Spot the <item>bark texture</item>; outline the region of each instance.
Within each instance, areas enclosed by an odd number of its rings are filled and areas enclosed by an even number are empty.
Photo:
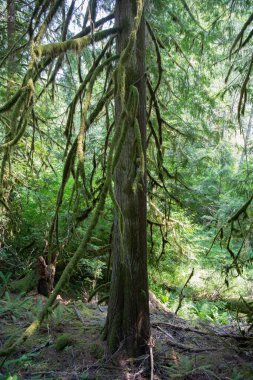
[[[138,355],[146,351],[148,341],[150,334],[147,265],[146,206],[146,176],[141,176],[136,190],[134,185],[139,168],[138,148],[133,126],[129,125],[127,133],[116,168],[114,180],[115,186],[115,196],[123,217],[123,225],[121,229],[119,215],[115,211],[112,251],[113,263],[111,285],[107,321],[105,329],[107,341],[110,349],[114,352],[119,346],[122,341],[130,355]],[[145,27],[144,14],[141,21],[133,54],[129,58],[126,69],[126,100],[128,96],[131,84],[137,87],[139,94],[139,101],[137,118],[141,134],[142,147],[146,163],[146,92],[145,65]],[[136,14],[137,0],[116,0],[115,24],[120,31],[117,38],[117,53],[121,53],[127,44]],[[116,96],[115,104],[116,125],[119,129],[119,120],[121,112],[124,106],[121,102],[120,96]]]
[[[11,209],[10,205],[11,197],[12,185],[11,187],[10,172],[8,165],[10,168],[9,159],[9,151],[10,150],[6,149],[3,155],[2,160],[0,171],[0,240],[4,241],[7,235],[11,235],[14,228],[15,227],[12,222]],[[7,18],[6,22],[7,30],[7,50],[9,51],[13,45],[15,40],[16,21],[15,8],[15,4],[14,0],[7,0]],[[7,62],[7,78],[8,98],[11,98],[12,93],[13,81],[15,73],[15,54],[11,53],[9,56]],[[7,142],[10,137],[10,131],[8,126],[5,126],[5,142]],[[11,112],[7,115],[11,117]]]
[[[8,51],[11,49],[14,42],[14,38],[16,26],[15,11],[15,4],[14,0],[7,0],[7,33]],[[15,71],[15,56],[14,54],[10,54],[7,64],[8,76],[10,77]]]

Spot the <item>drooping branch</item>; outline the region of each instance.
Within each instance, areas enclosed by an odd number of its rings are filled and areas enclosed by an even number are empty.
[[[36,37],[34,38],[34,42],[37,43],[37,42],[39,43],[44,35],[54,16],[60,7],[63,1],[64,0],[55,0],[51,2],[47,5],[47,7],[50,3],[51,7],[44,21],[40,27]]]
[[[247,28],[251,23],[253,20],[253,13],[252,13],[247,20],[238,34],[235,39],[230,50],[230,58],[234,50],[238,44],[239,42],[239,50],[242,47],[243,39],[244,34]]]
[[[34,89],[32,81],[29,81],[28,91],[23,95],[24,99],[24,101],[20,97],[19,101],[21,104],[17,104],[16,108],[18,109],[14,110],[14,114],[12,117],[12,131],[15,130],[13,123],[16,123],[16,117],[18,112],[19,114],[21,110],[21,106],[23,105],[23,111],[21,115],[20,120],[18,123],[18,126],[17,131],[14,136],[10,136],[13,137],[8,141],[1,145],[0,146],[0,151],[8,148],[17,144],[20,139],[23,135],[25,131],[27,124],[27,120],[29,112],[31,108],[31,102],[34,91]],[[22,100],[21,103],[20,99]]]
[[[62,41],[65,41],[67,37],[67,33],[70,22],[73,14],[75,2],[77,0],[72,0],[71,4],[68,11],[65,22],[64,23],[62,34]],[[63,54],[58,57],[58,58],[53,71],[45,87],[46,88],[47,87],[54,81],[57,74],[62,65],[64,56]]]
[[[50,259],[54,231],[56,230],[56,226],[58,219],[58,215],[62,202],[65,188],[69,178],[71,171],[73,167],[76,155],[77,150],[78,138],[76,137],[66,157],[62,176],[62,180],[61,185],[58,192],[55,211],[52,223],[49,232],[48,240],[49,246],[49,255],[48,259],[49,263],[51,258]],[[91,113],[87,121],[87,131],[89,128],[96,119],[102,110],[105,105],[111,98],[113,94],[113,90],[110,90],[100,99],[95,108]],[[94,205],[95,207],[95,202]]]
[[[84,167],[84,139],[85,133],[87,129],[87,114],[90,104],[93,88],[93,87],[98,76],[107,65],[114,61],[119,57],[117,55],[111,57],[107,59],[99,66],[94,70],[89,82],[89,83],[83,104],[81,122],[80,130],[78,136],[77,143],[77,147],[78,161],[79,171],[82,177],[82,178],[84,182],[84,171],[83,173]]]
[[[205,32],[207,31],[202,27],[193,14],[190,8],[185,0],[180,0],[182,3],[185,9],[189,15],[190,17],[194,22],[197,26]]]
[[[162,66],[162,62],[160,50],[160,47],[154,32],[149,22],[147,22],[147,25],[149,33],[155,46],[157,61],[158,74],[158,78],[157,83],[153,91],[154,95],[155,95],[160,85],[162,77],[163,70]],[[153,97],[152,98],[153,100]]]
[[[242,240],[242,242],[239,248],[236,253],[231,247],[234,231],[237,231],[234,226],[236,221],[240,225],[241,216],[247,217],[247,211],[253,200],[253,194],[251,197],[228,219],[226,223],[225,223],[220,227],[213,240],[209,249],[206,254],[207,255],[210,253],[217,239],[220,237],[221,240],[224,239],[224,230],[227,225],[229,228],[229,235],[228,233],[226,248],[230,255],[233,260],[232,264],[226,267],[226,278],[225,282],[228,283],[227,276],[230,271],[234,266],[239,276],[241,273],[241,268],[239,264],[239,259],[248,234],[249,234],[252,229],[252,223],[251,223]]]
[[[243,82],[240,90],[240,94],[239,98],[237,115],[239,124],[241,129],[241,114],[244,114],[247,97],[247,85],[250,79],[250,77],[253,65],[253,54],[252,54],[248,68],[245,78]]]
[[[239,218],[242,214],[246,214],[248,208],[253,200],[253,194],[244,205],[231,217],[230,218],[228,221],[228,223],[230,223],[239,219]]]
[[[102,59],[105,55],[108,49],[111,45],[115,37],[116,36],[112,36],[103,49],[97,58],[93,63],[90,69],[85,78],[80,85],[72,101],[69,106],[69,111],[66,125],[65,132],[64,133],[67,138],[67,149],[70,142],[72,134],[73,120],[74,115],[77,103],[83,94],[86,88],[86,87],[92,76],[94,71],[100,63]]]
[[[46,67],[50,65],[54,57],[55,56],[47,56],[37,64],[36,70],[28,70],[24,77],[23,83],[20,89],[16,91],[16,93],[5,103],[0,107],[0,114],[8,111],[15,105],[22,93],[27,88],[27,84],[30,78],[33,80],[34,86],[40,76],[42,72],[46,69]],[[94,27],[96,28],[102,25],[108,21],[114,18],[114,14],[111,14],[99,20],[95,23]],[[87,27],[71,39],[72,40],[87,36],[90,32],[90,27]],[[110,36],[109,29],[112,35],[118,31],[114,29],[116,28],[107,29]],[[102,35],[100,39],[103,39]]]
[[[179,296],[179,302],[177,308],[175,312],[175,314],[176,316],[178,312],[182,305],[182,304],[184,297],[184,291],[194,274],[194,268],[193,268],[187,280],[181,290]]]

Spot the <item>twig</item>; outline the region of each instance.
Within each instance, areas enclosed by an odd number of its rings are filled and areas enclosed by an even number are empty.
[[[157,323],[153,323],[152,326],[155,327],[158,325],[162,325],[167,326],[174,329],[180,330],[193,332],[205,335],[208,334],[208,333],[201,330],[193,329],[195,328],[186,327],[178,325],[176,325],[166,322],[155,322]]]
[[[155,328],[159,330],[169,338],[169,342],[171,346],[177,347],[184,350],[191,351],[197,353],[197,352],[214,351],[218,351],[217,347],[209,348],[197,348],[185,345],[175,341],[176,340],[172,340],[170,335],[167,331],[163,329],[159,326],[155,326]]]
[[[46,372],[40,371],[42,372],[30,372],[26,373],[27,376],[31,376],[30,378],[32,378],[32,376],[50,376],[58,376],[54,378],[57,378],[72,378],[75,376],[76,379],[77,373],[74,371],[70,372],[64,371],[66,372],[56,371],[44,371]]]
[[[213,330],[211,327],[203,326],[209,331],[204,331],[188,327],[181,326],[172,324],[167,322],[157,322],[152,324],[152,325],[155,329],[158,325],[162,325],[179,330],[187,331],[192,332],[203,335],[210,335],[214,334],[221,337],[226,338],[233,338],[239,340],[245,340],[252,339],[252,337],[248,336],[239,335],[231,334],[225,332],[221,332]]]
[[[48,341],[33,349],[32,352],[33,353],[35,353],[41,351],[43,348],[48,347],[51,345],[52,345],[53,341],[52,340],[48,340]]]
[[[135,373],[133,379],[134,380],[138,378],[136,377],[141,378],[139,377],[144,371],[144,370],[142,367],[139,371],[138,369],[138,372]]]
[[[179,299],[179,303],[175,312],[175,314],[176,316],[178,312],[182,305],[182,303],[184,296],[184,290],[188,284],[192,277],[194,273],[194,269],[193,267],[192,271],[189,276],[186,282],[180,292]]]
[[[86,324],[80,312],[76,307],[77,306],[73,305],[73,308],[75,312],[77,317],[81,322],[82,324],[86,326]]]
[[[155,345],[155,339],[151,336],[149,340],[148,344],[150,355],[150,380],[153,380],[154,378],[154,364],[153,349]]]

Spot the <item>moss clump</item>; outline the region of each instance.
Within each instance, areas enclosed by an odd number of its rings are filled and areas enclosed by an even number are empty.
[[[54,345],[55,349],[58,351],[62,351],[65,347],[73,345],[74,341],[72,337],[69,334],[65,333],[57,337],[56,341]]]
[[[90,346],[90,352],[94,357],[96,359],[100,359],[102,358],[104,354],[104,350],[102,346],[98,344],[94,343]]]

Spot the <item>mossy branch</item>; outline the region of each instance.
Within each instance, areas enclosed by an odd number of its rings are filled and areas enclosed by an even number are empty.
[[[56,13],[60,7],[63,2],[63,0],[53,0],[55,1],[50,1],[46,4],[45,5],[45,9],[46,11],[50,4],[51,6],[51,7],[44,21],[40,27],[36,37],[34,38],[35,42],[40,42],[47,29],[53,18]],[[40,17],[37,18],[37,24],[40,20]],[[43,12],[43,7],[42,10]]]
[[[65,130],[64,134],[66,135],[67,139],[67,149],[71,138],[73,126],[73,120],[76,107],[78,101],[81,97],[85,90],[87,85],[91,79],[93,73],[96,68],[97,68],[105,54],[115,37],[116,36],[112,36],[103,49],[97,58],[92,65],[90,69],[82,83],[80,85],[72,101],[69,106],[69,111]]]
[[[33,96],[34,92],[34,88],[32,78],[27,82],[26,90],[18,100],[14,109],[13,114],[11,120],[11,132],[12,138],[8,141],[1,145],[0,146],[0,151],[11,147],[17,144],[25,132],[28,120],[28,114],[30,110],[31,100]],[[20,113],[23,105],[23,111],[18,124],[19,127],[17,129],[15,126]]]
[[[109,288],[110,284],[110,282],[106,282],[108,283],[104,283],[96,287],[89,296],[88,301],[89,303],[92,299],[100,290],[105,288]]]
[[[3,104],[0,108],[0,113],[3,113],[8,111],[15,105],[23,91],[26,89],[22,88],[21,88],[14,94],[10,100]]]
[[[86,36],[78,38],[72,39],[62,42],[58,42],[37,46],[35,47],[34,51],[38,58],[44,57],[45,56],[56,57],[63,53],[70,51],[79,52],[90,44],[94,42],[98,42],[111,35],[117,33],[118,28],[108,28],[110,29],[103,30],[96,33],[92,36]]]
[[[77,137],[72,145],[72,146],[68,153],[65,163],[63,171],[61,186],[58,192],[57,200],[56,204],[56,208],[52,224],[51,225],[48,238],[49,248],[48,262],[51,262],[51,248],[53,240],[53,236],[55,229],[56,224],[59,210],[62,203],[64,192],[65,187],[68,181],[72,166],[76,156],[77,146]],[[99,114],[102,110],[104,106],[111,98],[113,94],[113,90],[109,90],[99,101],[96,106],[94,110],[90,115],[87,122],[87,130],[95,120]]]
[[[93,88],[96,80],[99,75],[106,66],[111,62],[117,59],[119,55],[115,55],[107,59],[99,66],[95,69],[91,78],[89,84],[85,97],[83,104],[80,130],[78,136],[77,146],[77,150],[79,165],[79,170],[84,182],[84,175],[83,171],[84,161],[84,143],[85,133],[87,129],[87,114],[90,104]]]

